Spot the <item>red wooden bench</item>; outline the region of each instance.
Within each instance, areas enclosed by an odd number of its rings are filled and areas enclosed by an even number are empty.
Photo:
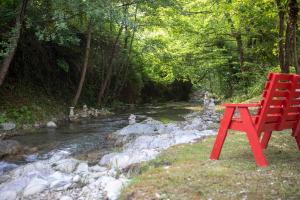
[[[219,158],[227,133],[228,129],[246,132],[247,137],[257,165],[263,167],[269,165],[263,152],[263,151],[267,146],[272,133],[272,131],[281,131],[285,129],[292,129],[292,135],[296,140],[299,150],[300,150],[300,105],[300,75],[273,73],[269,73],[260,103],[240,104],[225,104],[226,107],[214,145],[213,149],[211,153],[210,159],[215,160]],[[256,115],[251,115],[249,111],[249,107],[257,107],[258,109]],[[235,117],[234,114],[237,108],[241,117]]]

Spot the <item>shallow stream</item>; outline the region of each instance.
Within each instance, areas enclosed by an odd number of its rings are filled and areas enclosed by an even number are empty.
[[[76,123],[67,123],[55,129],[46,128],[42,128],[26,134],[12,138],[13,139],[18,141],[25,146],[37,148],[36,154],[26,155],[21,159],[17,159],[13,161],[16,164],[22,164],[40,159],[45,159],[52,155],[56,150],[65,150],[77,157],[91,161],[96,161],[105,154],[115,151],[114,143],[115,142],[109,139],[109,134],[128,125],[128,118],[130,114],[135,114],[137,117],[137,122],[144,120],[147,116],[164,122],[184,120],[183,115],[187,114],[200,108],[192,104],[182,103],[167,103],[169,104],[150,105],[133,108],[121,112],[117,112],[113,115],[105,117],[101,117],[94,119],[86,119]]]

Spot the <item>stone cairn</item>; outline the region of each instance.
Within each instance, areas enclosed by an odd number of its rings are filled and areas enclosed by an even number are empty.
[[[128,119],[129,121],[129,125],[135,124],[136,122],[136,116],[133,114],[131,114]]]
[[[82,110],[78,110],[76,114],[74,110],[75,109],[74,107],[70,107],[69,118],[70,121],[77,121],[81,118],[91,118],[100,116],[104,116],[112,113],[107,110],[103,108],[102,109],[88,108],[87,105],[83,105],[83,106]]]
[[[203,103],[204,101],[203,108],[203,112],[201,113],[201,117],[203,121],[205,121],[208,125],[213,124],[215,124],[217,127],[220,120],[220,114],[216,112],[215,104],[214,100],[215,102],[214,98],[211,98],[209,92],[205,92],[204,97]]]

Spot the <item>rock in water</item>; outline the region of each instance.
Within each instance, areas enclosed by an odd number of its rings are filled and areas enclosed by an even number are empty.
[[[7,123],[2,123],[0,126],[4,131],[7,131],[12,130],[16,128],[16,124],[12,122],[5,122]]]
[[[45,125],[49,128],[57,128],[57,126],[55,122],[51,121],[50,121]]]
[[[24,197],[29,196],[34,194],[39,193],[45,190],[48,186],[49,185],[48,182],[42,179],[38,178],[35,178],[30,181],[30,182],[24,190],[23,195]]]
[[[18,154],[21,150],[21,146],[18,141],[12,140],[0,140],[0,157],[1,157],[9,155],[13,155]]]

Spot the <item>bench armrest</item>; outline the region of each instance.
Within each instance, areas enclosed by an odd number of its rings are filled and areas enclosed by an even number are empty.
[[[227,103],[225,104],[224,105],[224,106],[229,107],[259,107],[262,105],[258,103]]]

